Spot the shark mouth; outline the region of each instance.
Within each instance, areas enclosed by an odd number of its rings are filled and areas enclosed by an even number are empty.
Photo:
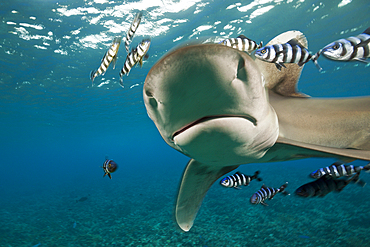
[[[185,132],[185,131],[194,126],[201,123],[209,121],[214,119],[225,118],[242,118],[246,119],[251,122],[252,122],[255,127],[257,125],[257,121],[254,117],[247,115],[216,115],[214,116],[209,116],[203,117],[186,125],[178,130],[172,134],[171,139],[171,141],[174,141],[174,138],[181,133]]]

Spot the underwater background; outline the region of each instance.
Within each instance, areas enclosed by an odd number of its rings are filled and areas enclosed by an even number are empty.
[[[308,174],[317,169],[332,164],[334,159],[308,159],[279,163],[241,165],[238,171],[251,175],[257,170],[261,171],[262,182],[253,181],[250,185],[239,190],[222,188],[217,181],[209,191],[190,232],[184,233],[178,229],[173,218],[173,210],[179,182],[188,158],[165,144],[151,120],[147,116],[142,97],[143,84],[148,71],[164,54],[185,42],[210,40],[216,42],[242,34],[264,44],[281,33],[290,30],[299,30],[307,36],[310,51],[314,53],[334,40],[358,35],[370,26],[370,2],[366,0],[337,0],[333,1],[283,0],[229,1],[215,0],[146,0],[136,1],[82,0],[14,0],[0,2],[0,141],[0,246],[262,246],[366,246],[370,244],[370,186],[349,185],[341,193],[331,193],[323,198],[299,198],[293,193],[296,188],[311,181]],[[325,71],[320,73],[311,61],[304,66],[298,87],[300,91],[314,97],[341,97],[370,95],[369,66],[359,62],[336,62],[320,57],[318,61]],[[89,72],[99,67],[101,59],[115,36],[125,35],[137,11],[143,11],[142,21],[134,37],[132,46],[145,38],[151,38],[152,43],[142,69],[137,65],[123,81],[124,89],[119,84],[119,72],[127,55],[123,43],[119,49],[116,68],[109,67],[105,75],[97,77],[92,85]],[[249,197],[264,184],[276,188],[288,181],[289,196],[276,195],[268,207],[250,204]],[[101,168],[107,156],[120,166],[110,181]],[[370,184],[370,174],[362,173],[360,178]],[[366,165],[366,161],[354,161],[354,165]]]

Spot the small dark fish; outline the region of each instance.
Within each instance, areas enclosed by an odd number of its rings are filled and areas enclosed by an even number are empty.
[[[259,45],[254,41],[250,39],[243,35],[241,35],[236,38],[225,39],[218,44],[220,44],[231,47],[235,49],[237,49],[241,51],[245,51],[249,53],[250,53],[255,50],[261,48],[263,45],[262,40]]]
[[[279,188],[275,188],[267,187],[264,185],[262,185],[261,189],[255,193],[254,193],[250,199],[250,202],[253,204],[259,204],[261,203],[263,205],[268,206],[265,202],[266,199],[270,199],[271,200],[276,194],[280,192],[284,194],[285,195],[289,195],[289,193],[285,190],[286,186],[287,188],[288,182],[287,182]]]
[[[129,46],[136,31],[141,21],[142,13],[143,12],[138,12],[135,17],[132,23],[131,24],[129,29],[126,35],[125,44],[126,51],[129,52]]]
[[[328,175],[326,175],[312,182],[303,185],[298,188],[295,192],[296,195],[304,197],[323,197],[327,195],[329,193],[335,191],[335,192],[339,192],[343,190],[349,183],[354,182],[352,183],[357,183],[360,181],[359,177],[360,173],[356,173],[356,174],[351,177],[352,178],[344,179],[337,179],[332,177]]]
[[[370,172],[370,163],[364,166],[345,165],[345,163],[340,162],[336,162],[331,165],[327,167],[321,168],[315,171],[310,174],[310,177],[315,178],[319,178],[323,176],[328,175],[334,178],[339,178],[345,176],[351,176],[355,174],[355,173],[359,173],[360,171],[365,170],[366,172]]]
[[[220,181],[220,184],[225,187],[240,189],[241,189],[240,186],[245,185],[243,186],[248,186],[251,181],[255,179],[259,181],[262,181],[262,179],[258,177],[259,171],[256,171],[254,175],[253,176],[249,176],[241,173],[240,172],[236,172],[234,175],[228,176],[224,178]]]
[[[109,178],[112,179],[111,174],[112,173],[116,171],[118,167],[118,165],[112,160],[108,159],[107,158],[103,164],[103,167],[102,167],[105,173],[104,173],[103,177],[107,175],[108,175]]]
[[[127,55],[126,60],[120,72],[120,84],[123,88],[123,75],[128,75],[128,74],[132,68],[133,67],[139,62],[141,68],[142,67],[143,61],[143,60],[148,58],[147,52],[149,49],[151,43],[150,39],[145,39],[134,49]]]
[[[79,199],[75,201],[78,202],[83,202],[87,200],[89,198],[87,197],[82,197]]]
[[[370,26],[361,34],[357,36],[353,37],[353,36],[346,39],[340,39],[331,43],[326,46],[320,51],[323,55],[329,59],[339,61],[351,61],[355,60],[367,63],[370,63],[370,61],[365,60],[370,57]]]
[[[105,54],[101,61],[101,65],[100,66],[97,70],[93,70],[91,73],[90,77],[93,84],[94,79],[98,76],[102,74],[104,75],[108,68],[112,61],[113,63],[113,68],[115,68],[115,64],[117,59],[117,55],[119,48],[121,40],[121,38],[119,37],[115,37],[109,49]]]
[[[275,63],[276,66],[280,71],[282,67],[285,67],[284,63],[293,63],[297,64],[301,66],[311,60],[315,63],[316,67],[321,71],[322,69],[317,62],[317,60],[320,54],[319,52],[312,56],[307,49],[299,43],[297,39],[292,39],[284,44],[278,44],[266,46],[256,50],[255,55],[258,59],[271,63]]]

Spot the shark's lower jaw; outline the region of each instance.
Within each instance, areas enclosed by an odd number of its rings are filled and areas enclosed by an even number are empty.
[[[191,157],[201,162],[218,165],[237,164],[245,163],[245,159],[255,160],[261,158],[273,143],[265,142],[261,143],[259,129],[255,118],[248,116],[225,116],[211,116],[202,118],[187,125],[175,132],[172,136],[173,144],[181,151]]]

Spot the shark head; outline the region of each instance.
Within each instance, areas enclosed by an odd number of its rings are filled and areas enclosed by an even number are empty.
[[[190,157],[204,163],[215,165],[239,164],[260,159],[275,142],[279,132],[277,117],[273,109],[268,102],[263,76],[252,58],[246,54],[235,49],[216,44],[204,44],[184,47],[169,54],[160,60],[150,71],[146,79],[144,87],[144,101],[149,116],[154,122],[164,140],[172,147]]]
[[[242,164],[292,160],[310,157],[328,157],[370,160],[370,97],[358,99],[314,99],[297,91],[296,86],[303,67],[295,64],[287,64],[280,72],[273,64],[264,62],[236,49],[217,44],[197,44],[183,47],[168,53],[155,64],[149,72],[145,81],[143,92],[147,112],[167,144],[191,158],[185,169],[180,184],[175,209],[175,216],[178,226],[184,231],[190,231],[203,199],[208,190],[217,179],[236,168]],[[283,44],[294,38],[307,49],[309,43],[300,31],[289,31],[278,35],[266,45]]]

